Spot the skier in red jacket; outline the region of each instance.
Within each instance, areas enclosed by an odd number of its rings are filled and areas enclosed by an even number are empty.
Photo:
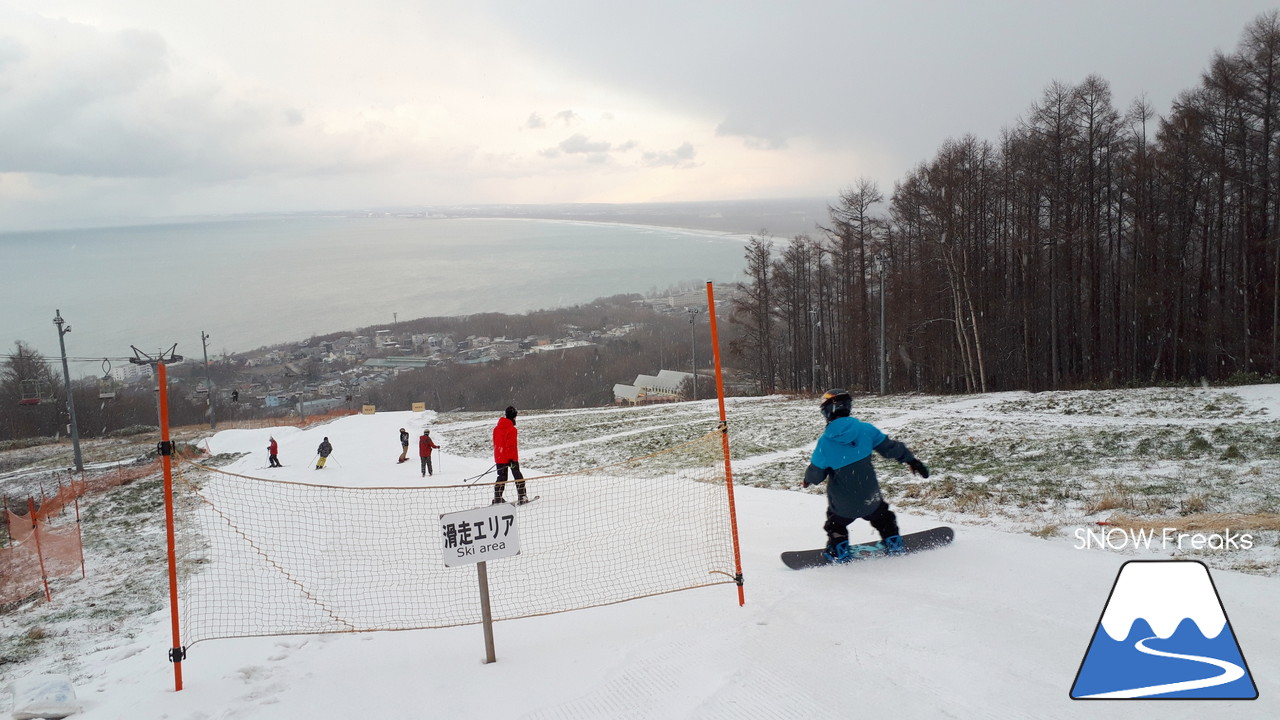
[[[439,446],[435,444],[431,438],[429,429],[424,429],[419,441],[419,452],[421,464],[422,476],[425,477],[433,473],[432,462],[431,457],[432,449],[439,449]]]
[[[279,461],[278,456],[278,444],[273,436],[269,436],[269,443],[268,447],[269,459],[269,467],[282,467],[282,465]]]
[[[529,502],[523,477],[519,467],[518,448],[518,432],[514,423],[518,412],[513,406],[507,406],[503,417],[499,419],[493,431],[494,458],[497,471],[497,479],[493,504],[505,502],[503,495],[509,471],[516,483],[518,497],[517,504],[524,504]]]

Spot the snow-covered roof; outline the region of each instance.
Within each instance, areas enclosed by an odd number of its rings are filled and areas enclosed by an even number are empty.
[[[613,393],[616,400],[626,400],[632,402],[636,402],[639,398],[642,391],[634,385],[618,384],[613,385]]]

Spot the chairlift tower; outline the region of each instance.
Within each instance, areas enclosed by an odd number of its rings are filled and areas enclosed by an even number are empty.
[[[75,413],[74,392],[70,377],[64,337],[72,328],[68,325],[64,326],[65,322],[56,308],[53,323],[58,327],[62,364],[67,395],[67,405],[74,456],[74,465],[77,472],[83,473],[84,469],[80,446],[77,422]]]
[[[216,429],[215,408],[215,392],[210,378],[208,357],[207,352],[207,342],[211,337],[202,330],[201,335],[203,350],[207,398],[209,413],[210,429]]]
[[[691,356],[692,384],[692,400],[697,400],[697,385],[696,356],[696,321],[701,309],[693,307],[686,307],[691,328]]]

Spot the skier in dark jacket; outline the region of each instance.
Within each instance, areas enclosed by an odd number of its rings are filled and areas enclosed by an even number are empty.
[[[429,429],[424,429],[422,435],[419,440],[419,450],[421,469],[423,477],[433,474],[432,461],[431,455],[433,449],[439,449],[439,446],[435,444],[431,438]]]
[[[865,519],[878,531],[888,554],[900,554],[905,551],[895,516],[882,496],[870,455],[873,450],[883,456],[908,465],[914,473],[927,478],[930,470],[902,443],[889,438],[875,426],[851,417],[852,397],[845,389],[832,389],[823,395],[821,409],[828,424],[818,440],[802,484],[806,487],[829,480],[827,489],[828,505],[824,527],[828,537],[825,556],[833,562],[847,562],[852,559],[849,543],[848,526],[857,518]]]
[[[505,409],[504,417],[500,418],[492,433],[497,479],[493,504],[505,502],[503,496],[509,470],[516,482],[517,494],[517,505],[529,502],[523,477],[519,467],[518,446],[518,433],[515,423],[518,412],[512,405]]]
[[[324,468],[327,458],[331,453],[333,449],[328,437],[324,437],[321,444],[318,447],[317,452],[319,456],[316,467],[317,470]]]

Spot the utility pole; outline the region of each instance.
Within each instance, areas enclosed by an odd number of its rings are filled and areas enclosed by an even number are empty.
[[[75,471],[83,473],[84,469],[80,446],[77,422],[75,413],[74,394],[70,378],[64,336],[72,330],[69,325],[64,326],[65,322],[60,313],[56,308],[53,322],[58,328],[62,363],[67,396],[67,407],[69,416],[70,432],[73,445]]]
[[[693,388],[692,393],[692,399],[697,401],[697,383],[696,360],[696,348],[695,344],[696,336],[696,321],[700,308],[686,308],[689,315],[689,322],[691,326],[691,362],[693,378],[692,383]]]
[[[208,357],[207,352],[207,342],[211,337],[201,330],[201,335],[203,350],[207,395],[209,407],[210,429],[216,429],[215,408],[215,392],[210,378]]]
[[[885,332],[886,308],[885,285],[885,277],[889,260],[889,256],[882,251],[876,255],[875,259],[878,266],[880,285],[879,291],[880,295],[880,327],[879,350],[879,390],[881,395],[887,394],[886,352]]]

